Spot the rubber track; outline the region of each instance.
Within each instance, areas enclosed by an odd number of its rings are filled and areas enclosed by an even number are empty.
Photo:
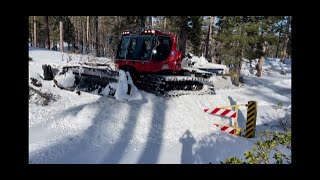
[[[211,81],[205,78],[192,77],[184,76],[175,76],[155,75],[140,75],[139,79],[137,80],[135,85],[141,90],[160,96],[169,97],[178,97],[184,95],[202,95],[215,94],[214,87],[214,86]],[[194,85],[198,86],[197,87],[197,88],[192,89],[191,87]]]

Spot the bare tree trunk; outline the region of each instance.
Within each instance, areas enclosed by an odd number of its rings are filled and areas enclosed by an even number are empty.
[[[187,36],[185,28],[181,28],[182,31],[180,35],[179,48],[182,53],[183,57],[185,54],[186,50]]]
[[[262,68],[264,61],[265,57],[264,56],[267,48],[267,44],[268,44],[265,40],[263,44],[263,49],[262,54],[259,59],[258,63],[256,65],[257,72],[256,75],[257,77],[261,77],[262,75]]]
[[[210,44],[211,48],[210,46],[211,60],[211,62],[216,63],[216,58],[217,60],[216,55],[216,44],[215,37],[216,35],[214,30],[214,26],[215,16],[213,16],[212,25],[212,33],[211,37],[210,41],[211,40]],[[241,64],[240,65],[241,67]]]
[[[30,46],[33,46],[33,41],[34,43],[33,36],[33,29],[32,26],[31,28],[29,24],[28,33],[28,38],[29,36],[28,41],[29,44],[30,42]],[[30,19],[29,20],[30,22]]]
[[[257,72],[256,75],[257,77],[261,77],[262,75],[262,68],[265,58],[266,52],[269,46],[269,45],[268,41],[264,40],[262,43],[262,52],[259,58],[259,60],[257,64],[256,65]],[[262,30],[261,37],[264,39],[266,39],[265,35],[268,36],[271,32],[271,25],[264,33]],[[268,21],[266,23],[270,25],[271,24],[271,20],[269,16],[266,20]],[[259,45],[259,48],[261,48],[261,44],[257,44]]]
[[[36,31],[37,33],[36,26],[36,16],[34,16],[34,47],[37,47],[37,36],[36,33],[37,35]]]
[[[91,16],[87,16],[87,35],[86,39],[87,45],[86,43],[87,54],[89,51],[89,17]]]
[[[145,28],[145,24],[146,16],[141,16],[139,17],[140,19],[140,28],[144,29]]]
[[[278,39],[276,50],[276,58],[278,58],[278,55],[280,43],[280,38],[281,36],[283,23],[281,21],[280,28]]]
[[[216,46],[215,48],[214,29],[214,24],[215,16],[211,16],[210,18],[210,22],[207,36],[206,45],[205,57],[207,58],[209,62],[215,63],[216,58],[215,55],[215,50]]]
[[[149,20],[150,28],[153,28],[152,17],[153,16],[149,16]]]
[[[212,39],[212,43],[211,52],[212,56],[211,54],[211,62],[214,63],[218,63],[217,60],[216,51],[216,47],[215,43],[216,43],[214,39]]]
[[[180,27],[180,36],[179,45],[179,49],[182,53],[182,56],[185,56],[186,49],[187,37],[187,18],[186,16],[182,16],[181,18],[180,16],[181,23],[182,23]]]
[[[206,49],[205,53],[205,57],[208,58],[209,52],[209,43],[211,38],[212,28],[211,29],[213,22],[213,16],[211,16],[210,19],[210,23],[209,24],[207,36],[206,43],[206,48],[204,49]]]
[[[261,77],[262,73],[262,66],[264,62],[264,56],[260,56],[259,60],[256,66],[257,71],[256,75],[257,77]]]
[[[164,31],[166,31],[166,17],[164,17]]]
[[[235,72],[236,76],[232,77],[234,78],[234,84],[235,86],[239,86],[240,82],[240,78],[239,74],[240,76],[241,64],[241,57],[236,57],[239,59],[237,63],[233,65],[235,65]]]
[[[105,56],[104,53],[105,46],[105,42],[103,42],[103,39],[105,39],[105,34],[100,28],[100,36],[99,40],[100,48],[100,53],[99,53],[101,57]],[[100,21],[100,25],[101,27],[101,23]]]
[[[80,33],[81,31],[80,19],[81,17],[80,16],[76,16],[76,23],[77,21],[76,25],[77,23],[76,27],[77,25],[76,29],[77,33],[76,31],[77,35],[77,53],[79,53],[80,43],[80,42],[82,38]]]
[[[98,16],[95,16],[95,56],[98,57],[99,57],[99,40],[98,27],[98,23],[99,25],[98,20]]]
[[[71,42],[70,33],[71,35],[70,30],[70,22],[68,22],[67,25],[67,33],[68,31],[67,35],[68,34],[67,38],[67,42],[68,46],[67,45],[68,49],[67,47],[68,51],[70,51],[70,46]]]
[[[62,53],[64,48],[63,45],[63,23],[64,22],[60,21],[60,50]]]
[[[83,21],[83,18],[81,18],[82,26],[82,39],[83,37],[82,42],[82,53],[84,53],[84,45],[86,41],[85,29],[84,25],[85,27],[84,23],[85,24]]]
[[[119,40],[121,37],[121,16],[117,16],[118,24],[118,30]]]
[[[30,46],[33,46],[33,41],[34,43],[33,36],[33,28],[32,27],[33,19],[31,20],[30,17],[28,18],[29,22],[28,35],[30,39],[28,39],[28,41],[30,44]],[[31,25],[30,23],[31,22]]]
[[[44,20],[45,32],[45,46],[46,44],[45,48],[50,49],[50,42],[49,29],[48,16],[44,16]]]
[[[236,58],[236,63],[234,65],[234,69],[235,73],[232,77],[233,79],[233,83],[235,86],[239,86],[240,82],[240,74],[242,62],[242,60],[244,49],[241,49],[236,55],[235,60]],[[237,46],[238,49],[240,45],[240,43],[238,40],[237,43],[234,45]],[[241,33],[241,28],[240,30],[240,35]]]
[[[285,33],[285,42],[283,51],[282,62],[284,62],[284,60],[287,56],[288,55],[287,52],[287,48],[289,40],[289,29],[291,22],[291,17],[289,16],[287,21]]]

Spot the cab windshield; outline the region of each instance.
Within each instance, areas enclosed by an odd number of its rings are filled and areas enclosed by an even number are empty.
[[[157,37],[153,35],[132,35],[128,36],[123,36],[118,50],[116,58],[118,59],[139,60],[148,60],[153,59],[158,60],[162,60],[166,58],[170,55],[172,44],[172,39],[171,37],[159,36]]]
[[[151,55],[152,47],[152,36],[150,35],[147,35],[143,36],[124,36],[122,39],[117,55],[117,59],[121,59],[140,60],[149,60]]]

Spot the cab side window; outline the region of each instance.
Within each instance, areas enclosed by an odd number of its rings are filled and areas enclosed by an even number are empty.
[[[158,39],[156,49],[156,53],[154,55],[154,59],[159,60],[163,60],[167,58],[170,54],[172,46],[172,39],[171,37],[159,36],[158,35]]]

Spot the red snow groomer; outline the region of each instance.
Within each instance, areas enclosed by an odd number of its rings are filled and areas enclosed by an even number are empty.
[[[158,30],[150,29],[135,32],[123,31],[119,45],[118,45],[114,61],[116,68],[116,72],[109,67],[102,68],[83,66],[79,67],[73,66],[69,66],[63,67],[64,71],[72,70],[73,74],[76,76],[75,87],[76,87],[85,91],[91,91],[97,88],[99,93],[109,83],[117,82],[118,72],[120,70],[129,71],[134,83],[138,89],[159,95],[170,96],[177,96],[187,94],[214,94],[213,83],[209,80],[212,75],[217,74],[217,73],[204,69],[189,67],[182,67],[182,53],[178,50],[177,41],[177,36],[170,33],[164,33]],[[220,72],[221,69],[216,69]]]
[[[119,45],[115,60],[115,64],[117,64],[118,68],[121,69],[130,70],[131,72],[148,73],[154,73],[163,72],[170,73],[169,71],[175,72],[179,72],[181,70],[182,54],[177,48],[177,39],[175,35],[162,33],[157,30],[144,30],[137,34],[131,33],[128,31],[123,31],[121,41]]]
[[[177,41],[178,39],[176,35],[169,33],[164,33],[158,30],[148,29],[135,33],[128,31],[123,31],[122,34],[121,40],[116,53],[115,62],[117,69],[121,69],[130,72],[136,86],[140,89],[157,94],[175,95],[180,94],[182,89],[186,94],[186,91],[198,91],[203,89],[203,85],[206,84],[211,87],[204,92],[207,93],[213,93],[213,84],[208,81],[208,80],[214,73],[209,72],[198,69],[182,68],[182,53],[178,49]]]

